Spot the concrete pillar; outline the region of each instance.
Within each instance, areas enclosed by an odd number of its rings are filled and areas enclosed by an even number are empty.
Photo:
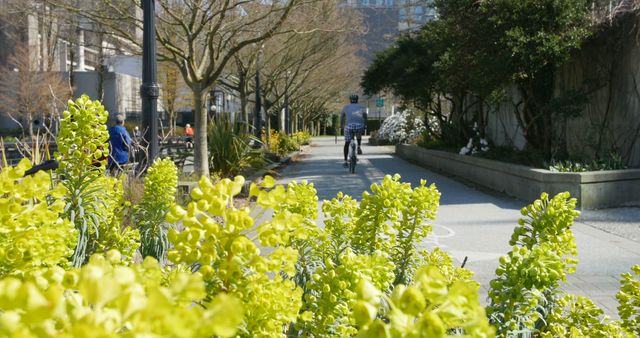
[[[67,42],[60,40],[58,42],[58,58],[59,70],[62,72],[66,72],[70,70],[67,67],[67,60],[68,56],[67,51],[68,46]]]
[[[284,107],[281,111],[280,110],[278,122],[279,120],[279,130],[284,132],[286,128],[285,126],[286,122],[286,118],[285,116],[286,112]]]
[[[78,60],[76,70],[79,71],[84,71],[85,69],[85,53],[84,32],[83,30],[79,30],[78,37]]]

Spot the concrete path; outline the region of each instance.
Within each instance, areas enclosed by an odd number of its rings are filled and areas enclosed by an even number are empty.
[[[393,155],[393,147],[383,146],[366,146],[366,140],[362,140],[364,155],[360,156],[355,174],[350,174],[342,166],[342,139],[336,144],[333,138],[314,138],[312,145],[300,159],[283,170],[279,182],[284,183],[294,180],[306,180],[314,183],[320,200],[332,198],[340,191],[358,198],[372,183],[381,181],[385,174],[400,174],[403,181],[417,185],[420,179],[426,179],[428,183],[435,183],[442,195],[437,218],[434,223],[434,232],[424,245],[430,247],[438,246],[446,250],[460,263],[468,256],[467,267],[476,273],[476,280],[481,283],[482,298],[485,299],[489,281],[493,278],[499,257],[510,249],[508,241],[520,215],[519,209],[532,201],[522,201],[467,186],[452,179],[409,163]],[[607,232],[578,221],[574,227],[579,253],[578,271],[570,277],[565,287],[568,292],[588,296],[603,308],[610,316],[617,317],[615,294],[619,288],[619,274],[628,271],[633,264],[640,264],[640,243],[617,235],[612,229],[605,226]],[[633,234],[640,234],[640,223],[621,223],[620,227]],[[601,219],[606,217],[597,213],[590,213],[592,223],[607,223]],[[631,220],[640,221],[640,210],[629,212]]]

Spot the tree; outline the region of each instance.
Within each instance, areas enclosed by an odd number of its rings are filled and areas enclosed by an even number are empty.
[[[484,110],[488,102],[505,88],[515,84],[523,100],[516,104],[516,117],[527,141],[529,147],[542,153],[547,159],[551,158],[554,138],[554,118],[568,112],[574,113],[577,109],[565,109],[577,101],[572,97],[554,97],[554,81],[556,69],[576,50],[590,33],[589,0],[491,0],[478,2],[474,0],[435,0],[439,19],[424,26],[419,33],[401,38],[395,46],[379,55],[363,79],[363,85],[369,92],[387,88],[407,100],[433,111],[430,107],[431,103],[439,104],[438,96],[442,94],[449,99],[451,108],[448,119],[464,138],[468,109],[475,108],[474,120],[482,127],[485,123]]]
[[[464,72],[453,62],[459,62],[451,52],[458,52],[455,46],[457,42],[447,21],[443,19],[429,22],[417,32],[401,36],[393,46],[379,53],[364,74],[361,84],[367,94],[389,91],[402,100],[404,104],[412,106],[424,112],[426,122],[435,117],[436,125],[425,123],[430,133],[448,144],[458,144],[465,138],[463,99],[470,91],[468,72]],[[450,109],[446,110],[443,104],[443,99],[449,101]]]
[[[505,65],[511,75],[511,81],[516,84],[522,99],[517,105],[516,114],[519,124],[530,147],[541,152],[547,160],[551,159],[554,139],[554,119],[563,112],[560,103],[564,98],[554,98],[554,81],[557,68],[564,63],[591,33],[590,26],[591,22],[589,17],[591,5],[589,0],[494,0],[482,2],[480,11],[488,17],[487,24],[495,38],[493,46],[506,52],[493,56],[491,62]]]
[[[330,1],[321,1],[305,6],[305,10],[294,13],[283,29],[285,33],[281,34],[266,42],[264,50],[264,65],[261,71],[265,76],[263,91],[265,95],[265,109],[268,114],[275,115],[285,108],[285,94],[287,95],[293,123],[294,117],[301,116],[303,126],[316,120],[328,109],[327,103],[331,103],[344,92],[357,88],[357,78],[361,71],[361,64],[355,55],[359,47],[352,42],[352,36],[362,34],[362,25],[355,11],[338,7]],[[315,107],[311,110],[302,109],[302,107]],[[282,114],[277,114],[282,118]]]
[[[195,107],[195,139],[194,168],[197,174],[208,176],[209,172],[207,161],[207,112],[204,108],[206,94],[216,83],[235,54],[251,45],[258,44],[277,33],[291,12],[303,4],[315,0],[300,0],[261,2],[242,0],[157,0],[157,16],[156,37],[159,44],[158,57],[159,62],[171,62],[177,66],[184,81],[191,91]],[[49,3],[76,13],[94,22],[98,22],[106,31],[129,43],[133,47],[131,51],[140,52],[142,42],[137,33],[143,28],[137,0],[93,0],[107,10],[99,11],[87,11],[67,0],[45,0]]]
[[[58,108],[64,105],[70,96],[70,88],[65,82],[60,73],[41,71],[38,66],[38,55],[33,53],[30,47],[14,37],[15,44],[13,53],[8,57],[7,64],[0,68],[0,111],[4,111],[23,127],[23,137],[26,129],[30,138],[34,138],[34,124],[45,125],[46,121],[51,121]],[[22,121],[27,125],[22,125]]]
[[[176,128],[177,116],[177,110],[181,107],[189,105],[193,102],[192,101],[188,94],[189,93],[189,89],[182,80],[179,70],[174,63],[167,62],[163,62],[158,65],[158,81],[162,91],[161,102],[165,112],[168,116],[169,124],[169,135],[172,135]]]

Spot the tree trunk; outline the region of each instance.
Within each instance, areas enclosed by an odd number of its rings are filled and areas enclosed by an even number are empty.
[[[177,115],[174,109],[175,108],[170,108],[166,110],[169,117],[169,121],[170,135],[171,136],[175,135],[175,131],[177,122]]]
[[[245,129],[244,131],[248,133],[249,131],[250,120],[249,117],[249,112],[247,109],[247,105],[248,101],[247,96],[244,90],[239,91],[240,107],[241,117],[242,115],[242,121]]]
[[[266,119],[265,117],[266,122],[265,131],[265,136],[266,140],[267,148],[270,148],[270,143],[271,119],[269,114],[265,106],[265,113]]]
[[[194,171],[198,177],[203,176],[209,177],[208,157],[207,140],[207,112],[204,108],[204,95],[205,91],[201,89],[193,90],[195,108],[194,115]]]
[[[524,101],[522,113],[524,126],[522,126],[527,145],[541,153],[545,160],[549,161],[553,156],[553,150],[554,128],[553,117],[549,109],[548,104],[553,97],[554,79],[554,70],[550,68],[540,72],[537,77],[519,85],[519,89]]]
[[[32,113],[28,112],[27,115],[27,119],[29,134],[29,140],[32,141],[34,140],[33,120],[33,116]]]

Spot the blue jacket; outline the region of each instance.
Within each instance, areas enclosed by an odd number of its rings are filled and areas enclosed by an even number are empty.
[[[124,126],[120,125],[115,125],[108,129],[109,133],[110,153],[109,160],[109,164],[115,160],[118,164],[124,164],[128,162],[129,155],[128,152],[128,146],[132,144],[132,139],[127,131]]]

